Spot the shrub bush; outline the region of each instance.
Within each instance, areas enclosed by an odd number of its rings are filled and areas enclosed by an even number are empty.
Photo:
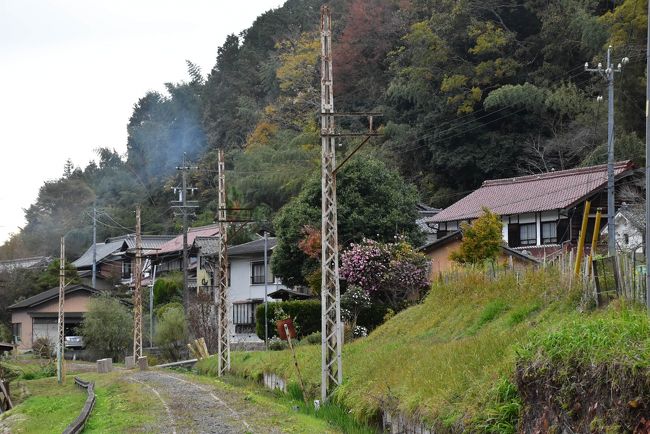
[[[51,358],[53,354],[54,350],[54,344],[49,338],[45,337],[40,337],[34,340],[32,344],[32,348],[33,354],[41,358]]]
[[[424,291],[429,287],[428,274],[428,261],[425,255],[415,250],[403,240],[393,243],[381,243],[365,238],[361,243],[353,243],[343,253],[341,257],[341,278],[346,280],[349,285],[354,285],[369,294],[371,298],[389,306],[396,312],[403,309],[416,302],[424,295]]]
[[[306,342],[313,345],[315,344],[319,344],[319,346],[322,342],[322,333],[320,332],[315,332],[311,334],[310,334],[305,337]]]
[[[13,343],[13,336],[11,328],[5,324],[1,323],[0,324],[0,342],[11,343]]]
[[[157,279],[154,286],[154,304],[158,306],[170,303],[176,301],[180,302],[182,300],[183,278],[183,274],[179,272],[173,272]]]
[[[299,300],[297,301],[275,302],[268,304],[268,321],[269,338],[277,336],[276,326],[272,319],[276,316],[276,311],[281,309],[293,319],[299,339],[315,332],[320,332],[321,326],[321,305],[319,301],[315,300]],[[256,331],[259,338],[263,340],[265,336],[264,319],[264,303],[257,307],[256,316]]]
[[[162,314],[159,316],[159,320],[154,338],[154,342],[161,348],[163,359],[175,361],[180,359],[182,350],[183,350],[188,340],[188,328],[183,307],[174,303],[171,307],[161,310]]]
[[[269,339],[269,350],[274,351],[279,351],[284,350],[288,348],[288,344],[287,342],[280,339],[276,336],[274,337]]]
[[[91,298],[88,310],[85,314],[80,330],[87,348],[93,356],[99,358],[110,357],[116,360],[122,359],[132,342],[133,320],[130,310],[116,298],[106,294]]]

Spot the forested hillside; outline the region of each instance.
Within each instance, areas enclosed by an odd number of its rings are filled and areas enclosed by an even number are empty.
[[[421,201],[434,206],[446,206],[488,178],[559,169],[605,161],[607,104],[596,102],[596,95],[606,94],[602,78],[583,71],[584,62],[602,62],[607,45],[612,44],[615,62],[627,55],[631,60],[616,78],[616,159],[631,158],[643,165],[644,85],[646,6],[641,0],[604,1],[584,0],[333,0],[335,109],[339,111],[383,111],[380,130],[384,134],[367,145],[361,155],[382,160],[418,188]],[[27,225],[0,249],[2,258],[57,253],[59,236],[67,232],[69,257],[77,255],[90,243],[93,202],[99,209],[99,239],[127,231],[134,226],[134,204],[143,203],[144,233],[172,232],[180,228],[169,207],[183,154],[199,168],[191,174],[201,205],[194,224],[211,223],[216,209],[216,149],[226,149],[230,203],[255,208],[254,217],[268,220],[302,188],[306,180],[319,169],[319,11],[323,0],[289,0],[280,8],[261,15],[250,28],[229,37],[216,54],[216,64],[206,75],[189,61],[187,82],[167,84],[167,93],[150,92],[135,103],[129,124],[126,156],[107,149],[98,149],[98,161],[80,169],[67,164],[60,179],[43,184],[36,202],[26,210]],[[360,130],[366,125],[352,122],[339,125],[341,129]],[[339,152],[344,156],[356,143],[342,140]]]

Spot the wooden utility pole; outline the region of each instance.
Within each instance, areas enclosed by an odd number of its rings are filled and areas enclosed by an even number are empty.
[[[65,298],[65,238],[61,236],[60,243],[60,256],[59,279],[59,293],[58,316],[58,320],[57,324],[58,328],[58,334],[56,347],[57,353],[57,380],[59,384],[62,384],[64,377],[64,360],[65,338],[64,304]]]
[[[139,204],[136,208],[136,234],[135,247],[136,251],[134,273],[135,277],[134,282],[134,286],[133,301],[134,305],[133,310],[134,317],[133,332],[133,350],[134,360],[136,363],[141,356],[142,358],[142,293],[141,288],[142,266],[141,254],[142,250],[141,245],[141,209]]]
[[[327,401],[336,387],[342,384],[342,332],[340,312],[339,259],[338,248],[336,182],[335,172],[336,167],[333,95],[331,11],[325,4],[321,9],[321,129],[322,159],[322,229],[321,270],[322,274],[321,291],[322,313],[322,356],[321,397],[323,402]]]
[[[218,373],[221,377],[230,370],[230,352],[229,329],[228,302],[228,265],[227,242],[227,213],[225,177],[225,160],[223,148],[218,151],[218,216],[220,239],[218,265],[219,269],[218,276],[218,282],[214,296],[217,314],[218,365]]]

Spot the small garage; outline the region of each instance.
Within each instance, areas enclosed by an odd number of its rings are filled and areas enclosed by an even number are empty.
[[[14,342],[20,351],[27,351],[32,349],[32,343],[40,337],[46,337],[55,343],[57,334],[59,288],[55,287],[14,304],[8,308],[12,314],[12,326]],[[88,310],[88,302],[92,296],[97,295],[101,292],[85,285],[69,285],[65,290],[64,316],[65,336],[78,336],[77,328],[82,322],[84,313]]]

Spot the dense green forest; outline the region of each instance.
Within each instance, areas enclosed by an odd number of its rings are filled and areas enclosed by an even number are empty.
[[[596,102],[596,95],[606,95],[603,78],[583,71],[584,61],[601,62],[610,43],[616,61],[627,55],[631,60],[616,77],[616,113],[617,159],[630,158],[643,165],[646,3],[640,0],[597,1],[591,0],[334,0],[329,2],[333,13],[335,106],[338,111],[380,110],[382,136],[372,140],[356,158],[383,161],[382,165],[415,186],[421,202],[440,207],[450,204],[486,179],[605,162],[607,104]],[[289,0],[281,7],[262,14],[250,28],[229,37],[217,52],[215,66],[206,74],[189,61],[187,81],[166,84],[167,93],[149,92],[135,103],[128,127],[127,153],[123,156],[108,148],[98,149],[98,160],[82,168],[67,164],[60,179],[43,184],[36,202],[26,210],[26,225],[0,248],[0,258],[57,254],[59,236],[67,233],[67,253],[74,258],[90,244],[93,202],[99,209],[99,239],[129,231],[134,225],[134,205],[143,204],[144,233],[176,232],[180,227],[169,206],[179,177],[175,168],[185,157],[199,166],[191,175],[201,205],[193,225],[212,222],[216,209],[216,149],[226,149],[228,194],[230,205],[253,208],[253,218],[267,222],[298,193],[319,168],[320,146],[318,116],[320,102],[319,53],[320,0]],[[342,121],[337,128],[358,131],[368,128],[362,121]],[[358,142],[345,139],[337,149],[342,157]]]

